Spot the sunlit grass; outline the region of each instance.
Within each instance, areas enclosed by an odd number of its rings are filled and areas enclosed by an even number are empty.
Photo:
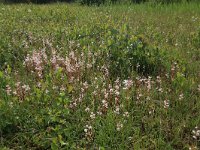
[[[200,114],[200,74],[199,70],[200,62],[200,4],[191,3],[155,6],[151,4],[131,5],[119,5],[94,7],[80,6],[76,4],[57,3],[45,5],[6,5],[0,4],[0,138],[0,149],[105,149],[190,149],[199,150]]]

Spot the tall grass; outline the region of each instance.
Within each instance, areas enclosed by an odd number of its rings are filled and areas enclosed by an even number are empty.
[[[199,76],[200,54],[200,7],[198,3],[159,5],[151,5],[147,4],[135,5],[94,6],[90,7],[71,4],[57,3],[59,4],[37,5],[20,4],[16,5],[0,5],[0,140],[0,149],[162,149],[199,149],[200,115],[200,80]]]

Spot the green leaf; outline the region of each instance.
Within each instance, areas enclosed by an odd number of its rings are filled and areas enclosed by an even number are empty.
[[[69,85],[68,86],[68,93],[71,93],[73,89],[73,86]]]
[[[57,144],[53,142],[51,145],[51,149],[54,150],[58,150],[58,145]]]
[[[0,71],[0,78],[3,78],[3,72]]]

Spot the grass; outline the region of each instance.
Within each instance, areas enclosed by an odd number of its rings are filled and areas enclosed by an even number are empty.
[[[200,148],[200,110],[200,74],[199,70],[200,60],[200,5],[196,3],[165,5],[155,6],[147,4],[135,5],[122,5],[94,7],[80,6],[73,4],[58,3],[47,5],[6,5],[0,4],[0,138],[0,149],[103,149],[189,149],[196,150]]]

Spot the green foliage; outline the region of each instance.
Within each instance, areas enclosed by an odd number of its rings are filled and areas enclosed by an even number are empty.
[[[164,64],[166,63],[165,56],[166,58],[166,54],[162,54],[162,51],[155,48],[149,46],[142,37],[132,36],[118,32],[115,30],[111,31],[112,38],[108,39],[109,49],[110,49],[108,61],[110,62],[110,69],[113,76],[117,75],[119,77],[126,78],[131,75],[131,74],[133,70],[145,76],[150,75],[155,75],[165,70]],[[126,32],[129,33],[129,31]]]
[[[59,4],[46,5],[0,5],[0,116],[0,149],[103,149],[195,149],[199,149],[200,111],[199,93],[200,89],[199,68],[199,48],[200,34],[199,29],[200,11],[198,3],[188,3],[169,5],[148,5],[144,4],[138,5],[116,5],[104,7],[85,7],[74,4]],[[101,1],[89,1],[89,5],[97,3]]]
[[[122,0],[124,1],[120,0],[80,0],[77,2],[80,2],[82,4],[91,5],[96,4],[94,5],[107,4],[112,4],[121,3],[125,3],[132,4],[130,3],[136,4],[143,3],[148,2],[146,3],[161,4],[166,4],[175,3],[190,2],[199,2],[195,0]]]
[[[145,3],[145,2],[157,4],[165,4],[174,3],[191,2],[198,2],[198,0],[5,0],[2,2],[11,3],[9,2],[16,3],[35,3],[40,4],[56,2],[77,2],[84,5],[97,5],[112,4],[120,3],[127,4],[127,3],[129,4],[133,3],[134,4]]]

